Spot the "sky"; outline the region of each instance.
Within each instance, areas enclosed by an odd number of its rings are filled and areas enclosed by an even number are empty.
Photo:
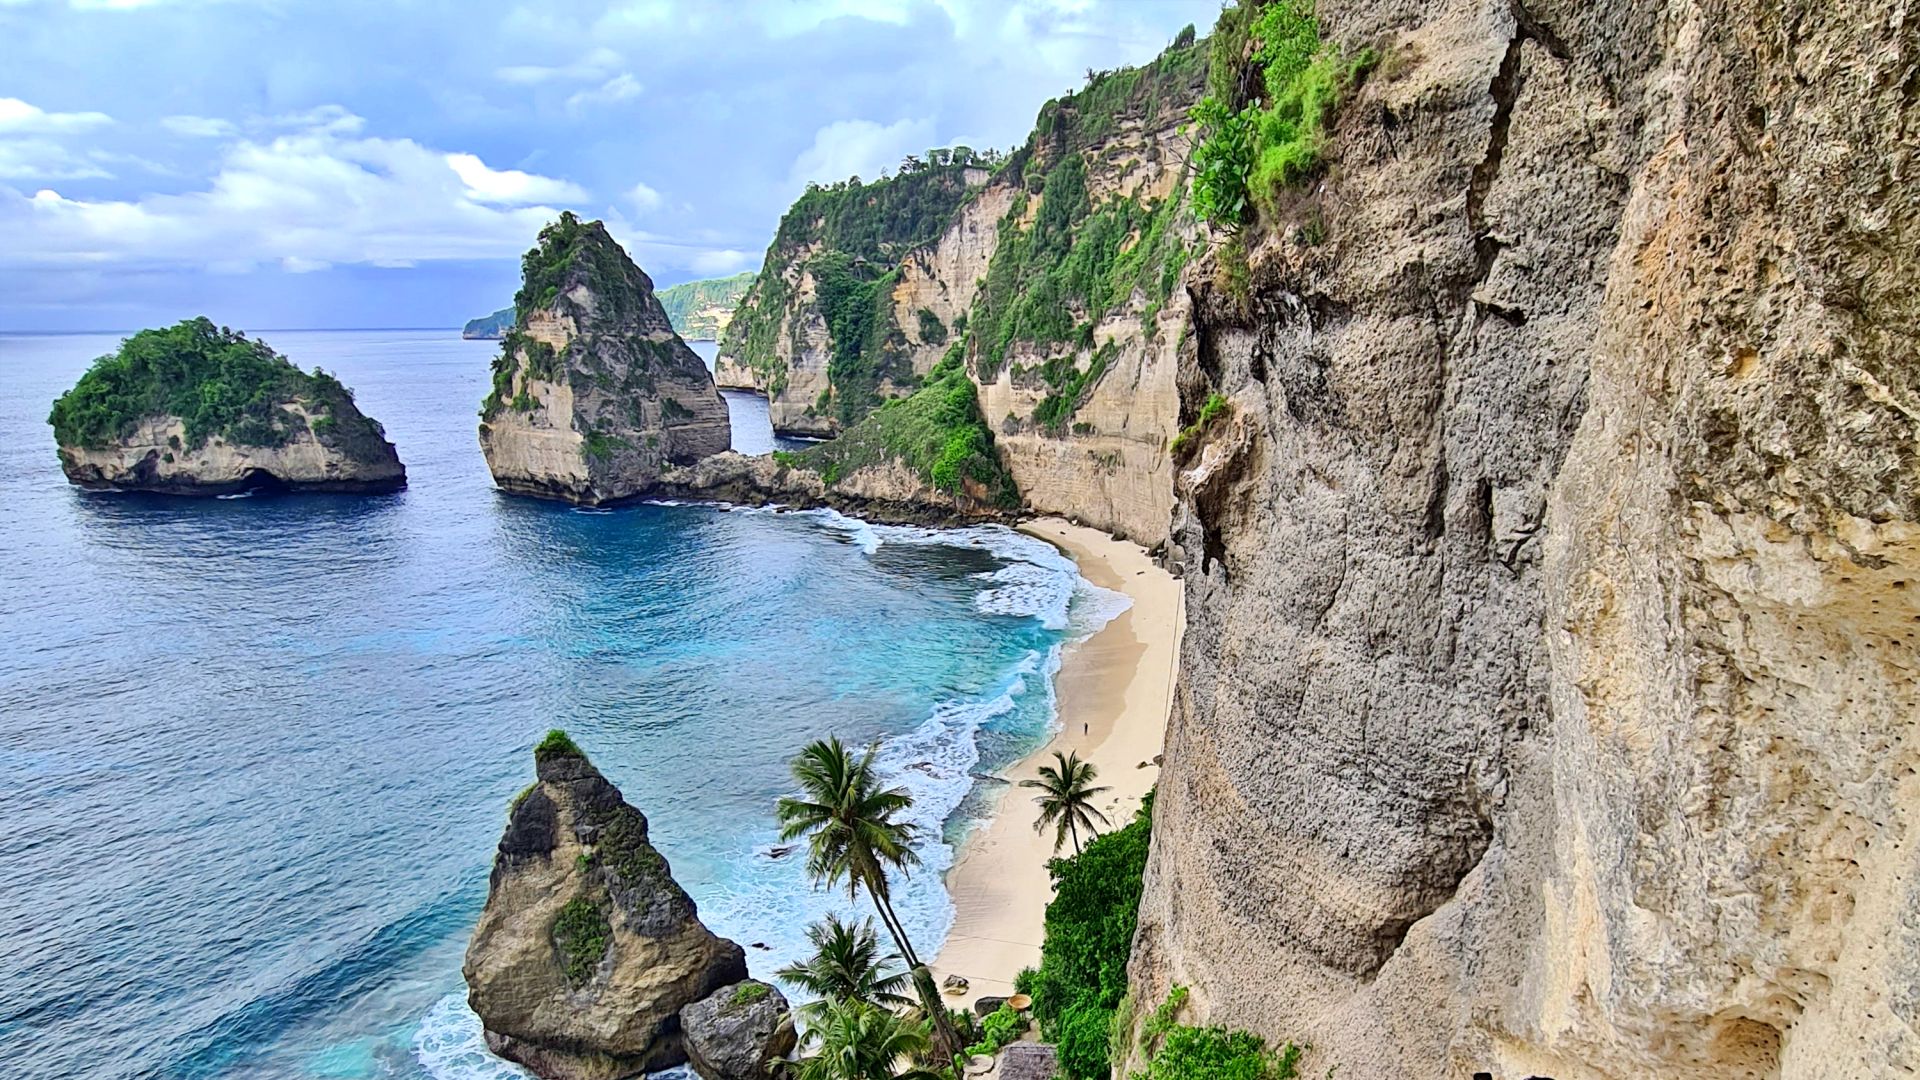
[[[1042,103],[1083,83],[1086,71],[1149,61],[1188,22],[1207,32],[1220,0],[138,0],[0,0],[0,331],[132,330],[202,314],[243,329],[453,326],[508,303],[518,282],[518,257],[561,208],[604,221],[659,286],[756,268],[781,214],[809,181],[870,178],[933,146],[1012,147],[1024,140]]]

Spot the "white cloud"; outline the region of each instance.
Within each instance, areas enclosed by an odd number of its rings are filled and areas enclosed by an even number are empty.
[[[28,179],[40,181],[109,178],[112,174],[91,160],[77,156],[59,144],[48,140],[30,138],[14,140],[0,139],[0,179]]]
[[[644,213],[658,208],[662,202],[662,198],[659,192],[644,182],[634,184],[626,196],[639,212]]]
[[[226,147],[207,189],[183,194],[149,195],[130,201],[69,198],[48,187],[30,196],[0,186],[0,267],[45,267],[102,265],[220,268],[229,271],[274,263],[291,272],[311,272],[332,264],[400,265],[442,259],[495,258],[520,254],[558,210],[533,202],[581,194],[572,183],[510,170],[494,171],[473,155],[449,154],[406,140],[346,137],[323,127],[258,142],[247,140]]]
[[[622,56],[613,50],[602,47],[596,48],[570,64],[556,66],[524,65],[509,66],[496,69],[495,76],[502,81],[520,85],[535,85],[551,81],[595,81],[605,79],[622,64]]]
[[[466,186],[466,196],[476,202],[501,205],[524,205],[548,201],[569,202],[584,202],[588,197],[587,193],[573,183],[516,170],[492,170],[475,155],[467,153],[450,153],[445,155],[445,161]]]
[[[224,119],[187,115],[176,115],[162,118],[160,126],[177,135],[193,138],[222,138],[234,136],[239,132],[237,126]]]
[[[47,112],[18,98],[0,98],[0,134],[57,134],[75,132],[112,124],[112,118],[101,112]]]
[[[596,89],[579,91],[569,97],[566,104],[570,111],[579,111],[589,106],[613,104],[629,100],[640,95],[645,88],[631,73],[623,73],[608,80]]]
[[[310,132],[340,135],[356,134],[365,126],[365,119],[339,105],[327,104],[303,111],[276,116],[264,122],[273,126]]]
[[[718,249],[698,253],[692,256],[688,263],[690,269],[697,273],[716,276],[729,274],[758,265],[759,256],[747,252],[731,249]]]
[[[812,145],[797,156],[790,170],[790,180],[797,186],[810,181],[828,184],[856,175],[868,180],[876,178],[883,169],[894,168],[906,154],[921,152],[935,144],[931,119],[903,119],[885,127],[871,120],[839,121],[817,129]]]

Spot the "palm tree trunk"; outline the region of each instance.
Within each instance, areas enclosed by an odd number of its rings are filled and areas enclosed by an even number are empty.
[[[921,963],[891,905],[890,895],[882,878],[878,882],[869,879],[868,891],[910,967],[911,978],[932,1027],[932,1050],[936,1060],[943,1065],[950,1063],[964,1049],[936,987],[930,970]]]
[[[1075,851],[1076,857],[1082,853],[1081,843],[1078,837],[1077,828],[1077,824],[1069,817],[1069,830],[1075,846]]]

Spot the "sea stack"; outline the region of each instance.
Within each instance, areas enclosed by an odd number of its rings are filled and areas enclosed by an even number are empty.
[[[514,318],[493,366],[493,387],[482,405],[479,440],[496,484],[508,491],[591,506],[646,494],[664,468],[728,450],[731,438],[727,407],[703,361],[675,333],[647,275],[632,262],[600,222],[582,222],[569,212],[541,231],[538,243],[523,259],[523,285],[515,297]]]
[[[264,343],[199,317],[164,329],[143,330],[127,339],[116,353],[99,358],[74,387],[55,401],[51,414],[61,466],[70,482],[87,488],[211,496],[259,488],[348,493],[387,493],[405,487],[406,471],[380,424],[359,411],[350,390],[325,371],[303,372]]]
[[[679,1014],[682,1009],[748,977],[742,948],[706,929],[691,898],[673,879],[666,859],[649,843],[647,819],[604,778],[565,734],[555,731],[534,750],[538,780],[514,801],[491,875],[488,900],[471,938],[464,965],[470,1005],[482,1021],[489,1048],[551,1080],[612,1080],[675,1066],[687,1060]]]

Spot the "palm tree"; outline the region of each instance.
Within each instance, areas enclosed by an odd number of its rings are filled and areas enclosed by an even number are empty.
[[[807,745],[791,765],[802,795],[780,799],[776,807],[784,841],[804,836],[808,839],[807,871],[816,882],[832,886],[844,882],[851,899],[864,887],[910,968],[911,979],[933,1026],[934,1049],[940,1061],[950,1060],[961,1047],[930,975],[917,955],[891,904],[887,868],[906,872],[920,860],[911,845],[919,830],[911,823],[899,819],[912,805],[912,796],[902,788],[882,788],[874,767],[874,747],[857,758],[835,737]]]
[[[895,1072],[896,1065],[926,1053],[930,1043],[925,1022],[906,1018],[876,1006],[855,1000],[832,1007],[814,1034],[815,1051],[798,1063],[799,1080],[943,1080],[940,1073],[919,1069]]]
[[[1111,789],[1091,786],[1098,770],[1091,762],[1082,762],[1074,751],[1063,754],[1057,751],[1054,755],[1056,764],[1039,768],[1039,778],[1021,781],[1019,786],[1039,789],[1042,793],[1034,798],[1041,812],[1035,826],[1036,832],[1043,832],[1051,824],[1056,830],[1054,852],[1071,834],[1076,856],[1081,852],[1080,827],[1086,828],[1090,835],[1097,835],[1095,820],[1104,825],[1110,824],[1101,812],[1093,806],[1093,797]]]
[[[835,915],[829,914],[824,921],[809,926],[806,933],[815,951],[805,962],[788,965],[775,972],[777,977],[816,995],[818,999],[799,1009],[812,1027],[822,1024],[831,1008],[847,1001],[857,1001],[890,1009],[913,1004],[902,992],[910,982],[905,972],[885,970],[886,963],[898,958],[894,954],[880,955],[880,945],[869,918],[855,923],[844,923]]]

